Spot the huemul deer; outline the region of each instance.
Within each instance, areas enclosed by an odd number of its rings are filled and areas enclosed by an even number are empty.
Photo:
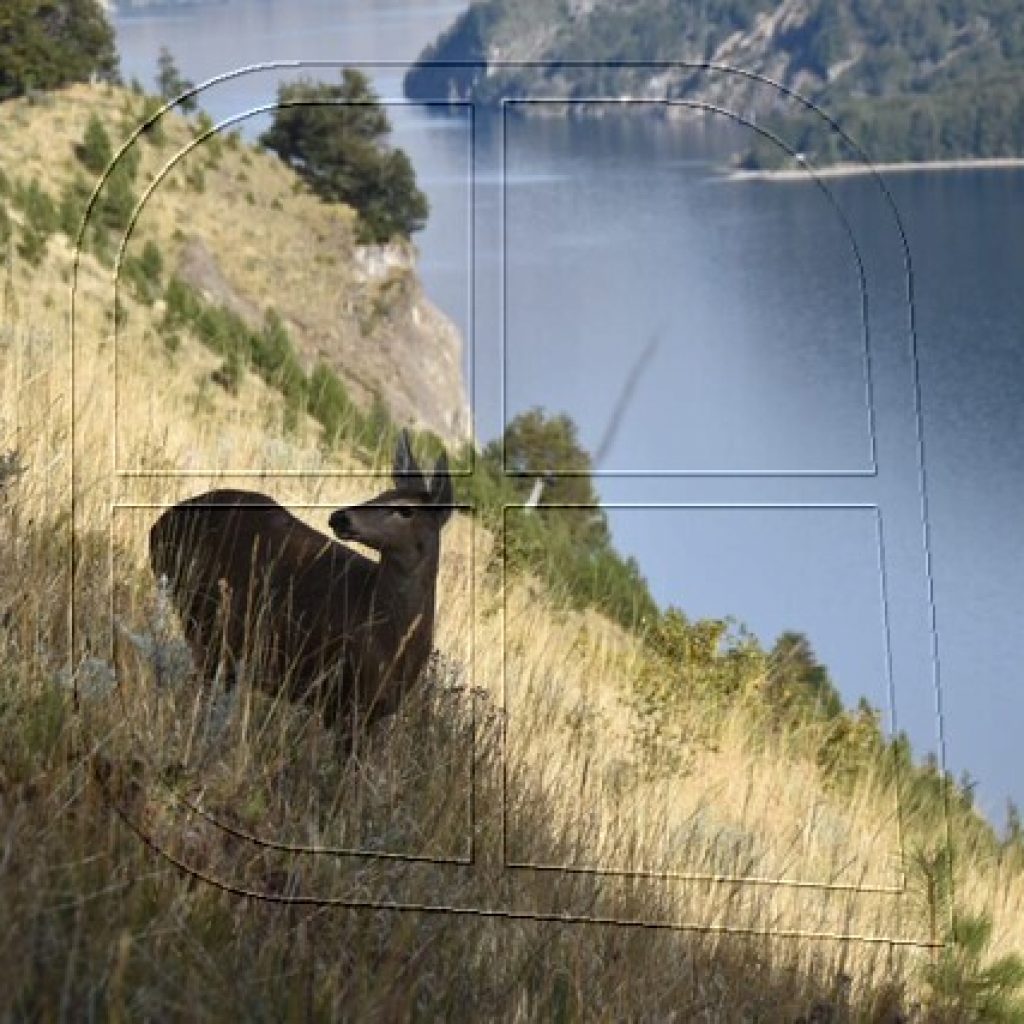
[[[445,453],[440,456],[428,484],[413,457],[404,430],[397,444],[394,465],[395,487],[364,503],[334,511],[328,522],[338,539],[356,541],[380,552],[377,562],[309,527],[264,494],[235,490],[213,490],[172,506],[150,530],[150,563],[158,579],[165,574],[194,659],[207,679],[225,669],[232,681],[242,659],[248,659],[254,683],[266,691],[313,704],[350,744],[359,729],[396,710],[406,692],[416,683],[431,652],[441,531],[452,512],[452,484]]]

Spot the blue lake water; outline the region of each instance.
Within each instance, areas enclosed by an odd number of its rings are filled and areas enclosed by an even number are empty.
[[[601,119],[507,119],[459,108],[445,116],[401,100],[402,67],[456,15],[460,5],[421,1],[231,0],[223,4],[120,18],[116,24],[124,74],[152,84],[159,46],[169,46],[184,73],[198,81],[265,60],[365,62],[392,111],[397,143],[408,150],[433,207],[430,224],[417,239],[427,291],[464,331],[478,437],[487,440],[515,413],[534,405],[570,412],[592,451],[601,444],[626,380],[649,345],[654,346],[599,469],[617,544],[637,558],[658,599],[696,616],[735,615],[769,645],[783,628],[805,631],[849,703],[863,694],[912,735],[916,751],[936,750],[938,681],[948,766],[979,781],[978,803],[999,823],[1007,796],[1024,803],[1019,736],[1024,729],[1024,671],[1018,649],[1024,629],[1024,336],[1024,172],[1006,170],[895,174],[886,178],[911,251],[915,333],[912,337],[907,269],[893,212],[875,181],[858,177],[814,183],[730,182],[717,170],[727,127],[659,122],[637,107]],[[278,81],[301,74],[335,75],[330,66],[239,74],[204,93],[202,104],[218,120],[274,101]],[[247,134],[267,122],[251,118]]]

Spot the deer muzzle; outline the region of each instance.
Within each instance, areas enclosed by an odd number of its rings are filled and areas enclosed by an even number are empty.
[[[348,510],[344,509],[340,509],[332,513],[328,521],[330,527],[339,539],[353,539],[353,527],[350,519]]]

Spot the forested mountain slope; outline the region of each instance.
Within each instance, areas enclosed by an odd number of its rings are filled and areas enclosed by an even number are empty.
[[[710,0],[526,0],[513,4],[498,0],[475,2],[423,55],[405,79],[410,97],[456,95],[486,102],[510,95],[578,98],[627,96],[716,103],[781,133],[791,148],[825,161],[854,158],[823,121],[770,86],[749,77],[699,67],[702,63],[725,65],[765,77],[823,107],[876,160],[903,160],[1024,155],[1024,6],[1011,0]],[[743,156],[747,164],[774,165],[784,162],[785,153],[764,139]],[[468,68],[429,66],[438,60],[479,62]],[[624,62],[662,62],[660,67],[622,66]],[[503,62],[539,62],[540,66],[512,67]],[[562,62],[597,62],[585,67]]]

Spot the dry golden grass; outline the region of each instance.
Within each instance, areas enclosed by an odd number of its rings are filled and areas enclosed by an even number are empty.
[[[19,739],[0,762],[0,917],[16,922],[0,945],[0,1012],[61,1016],[81,998],[98,1014],[158,1017],[315,1016],[394,1020],[425,1006],[438,1015],[576,1019],[710,1019],[794,1020],[817,1002],[875,1020],[917,989],[916,969],[929,955],[900,942],[932,939],[919,883],[904,873],[892,791],[872,777],[841,801],[796,746],[755,733],[756,716],[741,701],[722,719],[695,700],[682,704],[673,726],[673,769],[652,772],[638,741],[642,725],[632,699],[645,654],[637,640],[593,613],[566,612],[530,578],[502,579],[493,564],[491,538],[463,514],[444,533],[436,642],[446,660],[429,689],[346,765],[313,716],[244,687],[232,702],[203,692],[179,667],[176,685],[163,685],[158,657],[127,635],[174,644],[146,563],[146,536],[159,506],[214,485],[256,486],[324,530],[328,508],[374,494],[385,480],[343,474],[364,466],[352,457],[326,452],[311,420],[283,435],[281,398],[250,373],[234,396],[208,382],[217,361],[189,339],[172,356],[157,337],[154,311],[130,298],[114,371],[110,275],[87,254],[81,261],[76,294],[74,388],[69,330],[71,247],[57,235],[40,269],[16,265],[0,323],[0,453],[13,448],[27,468],[1,498],[2,727],[19,726]],[[992,914],[992,956],[1024,950],[1024,887],[1020,865],[968,856],[957,860],[958,894],[965,908]],[[391,915],[343,908],[263,907],[197,883],[137,840],[136,829],[192,870],[245,890],[432,908]],[[69,148],[94,96],[74,90],[20,125]],[[217,253],[235,251],[241,276],[266,220],[223,218]],[[471,842],[476,864],[298,855],[281,844],[366,850],[416,857],[465,858]],[[687,925],[682,932],[530,921],[531,913]],[[168,241],[176,213],[173,199],[141,236]],[[284,172],[267,169],[259,191],[296,201]],[[212,169],[206,183],[211,203],[231,202],[231,190]],[[190,471],[187,476],[117,475],[123,467]],[[57,183],[61,174],[30,160],[20,168]],[[83,705],[74,713],[65,684],[74,670]],[[70,529],[77,538],[78,574],[69,576]],[[77,646],[66,643],[73,594]],[[298,244],[278,222],[283,250]]]
[[[158,243],[168,272],[175,270],[253,323],[260,323],[267,308],[274,308],[291,332],[307,365],[321,358],[342,376],[357,401],[365,404],[375,392],[381,394],[401,421],[422,423],[453,442],[468,439],[458,336],[423,294],[413,270],[415,248],[401,242],[371,257],[355,243],[355,213],[344,206],[325,207],[277,158],[220,132],[200,142],[201,129],[175,113],[160,118],[161,138],[154,144],[141,137],[130,148],[140,158],[136,189],[142,203],[125,248],[125,256],[138,255],[149,240]],[[42,182],[56,203],[76,177],[83,177],[91,189],[97,182],[74,155],[90,115],[98,115],[116,150],[137,130],[145,107],[141,98],[123,89],[74,85],[36,103],[14,100],[0,107],[0,148],[3,168],[13,180]],[[136,324],[130,319],[123,332],[123,351],[134,350]],[[80,285],[90,295],[108,287],[103,275]],[[438,405],[445,400],[460,411],[455,427]],[[425,391],[416,384],[428,372],[432,385]]]

